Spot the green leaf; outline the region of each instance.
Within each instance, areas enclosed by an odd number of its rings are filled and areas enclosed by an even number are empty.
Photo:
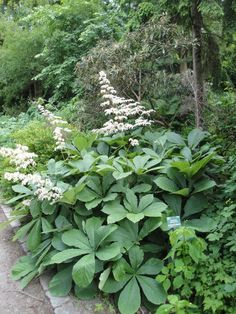
[[[58,297],[62,297],[68,295],[72,287],[72,266],[70,266],[60,271],[54,276],[53,277],[49,283],[49,290],[52,295],[53,296]]]
[[[128,189],[126,193],[126,200],[125,205],[126,209],[127,209],[132,212],[134,211],[135,212],[138,206],[138,201],[137,197],[133,191],[129,189]]]
[[[127,219],[128,219],[134,223],[136,223],[143,219],[144,218],[144,214],[142,213],[135,214],[133,213],[128,213],[127,215]]]
[[[137,269],[140,265],[142,262],[144,258],[144,254],[142,250],[139,246],[135,246],[131,248],[128,252],[129,258],[131,265],[134,268],[132,269]]]
[[[70,230],[65,232],[62,236],[62,240],[66,245],[71,246],[77,247],[84,250],[88,250],[92,247],[91,246],[87,238],[84,233],[77,229],[72,229]]]
[[[140,308],[141,302],[140,288],[139,287],[136,279],[132,278],[122,291],[120,294],[118,302],[118,307],[121,314],[135,314],[138,310]],[[128,299],[128,304],[127,302]]]
[[[120,201],[113,201],[108,203],[102,208],[102,212],[103,212],[108,215],[107,221],[109,224],[114,223],[123,219],[126,217],[127,212],[124,208],[119,202]]]
[[[188,188],[184,188],[175,192],[173,192],[173,194],[178,195],[184,196],[188,196],[190,191],[190,189]]]
[[[106,261],[111,259],[115,257],[119,254],[120,254],[120,245],[117,243],[112,243],[112,244],[105,246],[99,249],[96,253],[97,258],[98,258],[103,261]]]
[[[188,146],[192,148],[196,148],[201,141],[205,138],[206,138],[207,134],[207,132],[205,132],[199,129],[194,129],[189,133],[188,138]]]
[[[96,232],[100,229],[102,224],[102,220],[100,218],[96,217],[88,218],[85,224],[85,230],[89,239],[90,246],[95,247],[96,240]]]
[[[108,278],[105,283],[103,287],[101,289],[103,292],[108,293],[115,293],[122,289],[127,282],[127,280],[119,281],[117,281],[111,278]]]
[[[125,178],[131,175],[133,173],[131,172],[126,172],[114,171],[112,175],[113,175],[113,176],[116,180],[120,180]]]
[[[92,281],[94,277],[95,269],[95,259],[94,254],[90,254],[83,257],[74,265],[72,273],[72,277],[75,283],[80,287],[87,287]]]
[[[214,154],[211,154],[207,156],[191,165],[191,176],[195,175],[196,174],[207,165],[212,158],[213,158]]]
[[[111,272],[111,267],[108,268],[101,273],[99,277],[99,284],[98,286],[100,290],[102,290],[108,279]]]
[[[78,287],[79,286],[75,285],[75,296],[79,299],[86,300],[90,300],[95,298],[97,292],[97,288],[95,283],[92,282],[90,285],[84,288]]]
[[[142,289],[144,294],[149,301],[154,304],[158,305],[164,303],[166,299],[166,293],[162,285],[155,280],[155,279],[144,276],[138,276],[137,278]]]
[[[47,233],[51,232],[54,228],[53,227],[49,221],[43,217],[41,218],[42,226],[42,231],[43,233]]]
[[[128,280],[130,279],[134,272],[133,268],[132,268],[124,258],[120,258],[113,266],[113,270],[112,268],[113,275],[115,279],[115,280],[119,281]]]
[[[195,183],[194,186],[195,190],[194,188],[194,193],[198,193],[209,189],[215,186],[216,186],[216,182],[213,180],[208,179],[210,178],[202,178],[202,179]]]
[[[136,185],[131,189],[136,193],[145,193],[151,190],[152,186],[149,184],[141,183],[143,184]]]
[[[178,190],[178,186],[175,183],[175,182],[163,176],[159,176],[158,178],[154,180],[154,183],[161,189],[165,191],[172,192],[174,192]]]
[[[50,204],[50,202],[46,200],[45,199],[42,203],[42,211],[45,215],[49,215],[53,214],[56,208],[56,204]]]
[[[163,262],[160,260],[156,258],[150,258],[149,260],[140,267],[137,273],[141,275],[155,275],[159,273],[162,270],[163,266]]]
[[[20,257],[17,263],[12,267],[11,274],[12,279],[17,280],[25,276],[31,272],[35,269],[35,265],[31,257],[29,256],[22,256],[24,257]]]
[[[159,218],[150,218],[145,221],[141,230],[140,229],[139,237],[141,240],[153,231],[159,227],[162,223],[161,219]]]
[[[24,289],[32,280],[34,278],[38,275],[38,270],[35,270],[33,271],[28,274],[23,278],[22,277],[20,285],[21,289]]]
[[[217,223],[216,222],[215,220],[209,217],[205,216],[202,216],[198,219],[191,219],[190,221],[186,221],[184,224],[184,226],[189,227],[200,232],[209,232],[215,228]]]
[[[140,212],[151,204],[153,203],[154,198],[153,194],[148,194],[144,196],[140,199],[139,206],[139,210]]]
[[[26,235],[28,232],[36,222],[37,221],[33,220],[32,221],[28,223],[22,227],[18,230],[17,231],[14,237],[13,236],[13,241],[17,240],[18,239],[23,240]]]
[[[83,190],[77,194],[77,199],[83,202],[89,202],[93,200],[98,196],[95,192],[90,189],[86,187]]]
[[[167,209],[167,205],[165,203],[161,202],[156,202],[152,204],[146,208],[145,209],[143,212],[145,216],[152,217],[160,217],[162,216],[162,212],[166,210]]]
[[[184,208],[184,214],[183,218],[186,218],[192,215],[200,212],[206,208],[208,203],[207,202],[206,198],[201,194],[198,194],[191,196],[187,201]]]
[[[182,204],[182,198],[180,196],[176,195],[168,194],[164,194],[163,197],[165,201],[168,205],[171,210],[173,210],[174,214],[179,216],[181,212]]]
[[[70,189],[65,192],[64,193],[61,199],[60,198],[60,202],[68,204],[73,205],[76,203],[77,199],[77,192],[75,188],[72,188]]]
[[[37,199],[33,199],[32,201],[31,199],[29,210],[30,208],[30,213],[33,218],[37,218],[40,215],[41,211],[41,204]]]
[[[59,264],[64,262],[72,258],[80,256],[85,254],[88,253],[80,249],[66,249],[54,255],[51,259],[51,264],[56,263],[54,264]]]
[[[24,186],[19,184],[20,185],[14,185],[12,186],[12,190],[17,193],[28,195],[29,195],[33,194],[31,190],[28,188]]]
[[[97,198],[91,201],[86,203],[85,206],[87,209],[88,210],[95,208],[104,200],[101,198]]]
[[[38,219],[34,226],[31,230],[28,236],[27,243],[27,248],[31,251],[35,250],[39,245],[41,241],[41,221],[42,220]]]
[[[182,275],[179,275],[175,277],[173,281],[173,286],[175,289],[179,289],[184,283],[184,281]]]
[[[65,250],[66,249],[66,245],[62,242],[62,233],[54,233],[54,235],[51,241],[52,245],[56,250],[61,251]]]
[[[101,226],[97,231],[96,229],[95,236],[94,240],[95,242],[95,246],[96,248],[100,246],[103,242],[104,241],[117,229],[117,225],[113,225],[115,224],[111,225]]]
[[[169,132],[165,135],[167,135],[167,138],[169,142],[179,145],[185,145],[184,139],[178,134],[173,132]]]

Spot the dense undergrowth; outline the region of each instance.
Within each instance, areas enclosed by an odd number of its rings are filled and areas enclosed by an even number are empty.
[[[83,0],[0,0],[1,9],[0,18],[0,162],[1,199],[12,207],[12,219],[20,219],[21,225],[13,240],[25,239],[30,254],[21,258],[12,270],[12,278],[21,281],[22,288],[49,268],[54,274],[48,287],[54,296],[64,296],[71,292],[78,298],[86,299],[101,296],[108,299],[121,314],[140,313],[145,306],[151,313],[164,314],[235,314],[236,302],[236,235],[235,231],[236,221],[235,111],[236,97],[235,51],[236,47],[235,8],[234,1],[194,0],[169,1]],[[193,65],[195,47],[201,48],[199,63],[201,70],[205,100],[201,111],[202,129],[195,129],[196,107],[196,69]],[[196,2],[201,24],[200,38],[193,40],[193,6]],[[98,71],[105,71],[116,88],[116,92],[103,72],[98,76]]]
[[[155,313],[235,313],[235,219],[234,177],[226,164],[222,172],[223,159],[218,154],[219,146],[215,146],[209,133],[194,128],[185,137],[162,127],[153,127],[152,122],[145,127],[136,126],[133,130],[111,131],[111,135],[77,132],[63,120],[40,105],[41,115],[34,109],[16,119],[1,117],[2,145],[11,147],[9,152],[2,147],[0,155],[8,157],[1,160],[1,181],[5,197],[14,208],[12,215],[13,219],[20,219],[22,226],[16,233],[14,240],[26,238],[30,254],[21,258],[12,270],[12,278],[21,281],[22,288],[48,268],[56,271],[49,284],[50,293],[55,296],[66,296],[71,290],[79,298],[92,298],[99,294],[113,296],[112,300],[122,314],[136,313],[142,305]],[[112,97],[110,113],[122,120],[119,115],[130,102],[116,96],[111,88],[107,87]],[[137,123],[130,114],[129,120],[123,120],[122,128]],[[64,128],[72,130],[67,136],[62,132]],[[170,218],[177,220],[177,224],[172,226]],[[101,129],[102,133],[109,132],[110,128]],[[28,152],[37,154],[37,158],[30,156]],[[61,133],[54,132],[60,127]],[[25,146],[30,148],[25,154]],[[28,167],[23,166],[28,159]],[[16,144],[24,145],[14,148]]]

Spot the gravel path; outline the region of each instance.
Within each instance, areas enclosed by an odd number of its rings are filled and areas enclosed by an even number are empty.
[[[7,314],[9,313],[14,314],[16,313],[21,314],[53,314],[54,312],[49,301],[45,295],[40,284],[38,280],[33,281],[29,286],[22,291],[20,287],[18,282],[13,281],[10,277],[10,272],[11,268],[20,256],[25,255],[21,248],[18,242],[13,242],[11,241],[13,234],[12,229],[10,226],[5,229],[0,231],[0,314]],[[6,217],[0,209],[0,222],[6,221]]]

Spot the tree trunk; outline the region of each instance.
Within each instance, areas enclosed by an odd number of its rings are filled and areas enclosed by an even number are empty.
[[[202,26],[202,18],[201,13],[199,10],[199,6],[202,0],[193,0],[192,5],[191,15],[192,21],[192,33],[194,42],[193,47],[193,65],[194,85],[195,107],[195,123],[197,128],[203,128],[203,119],[202,115],[204,104],[204,81],[203,77],[202,56],[202,36],[201,32]]]

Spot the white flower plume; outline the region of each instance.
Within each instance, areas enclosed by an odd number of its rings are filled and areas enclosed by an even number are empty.
[[[102,128],[93,131],[107,135],[114,134],[120,132],[131,130],[141,126],[147,126],[151,125],[153,121],[149,119],[150,115],[156,111],[152,110],[146,110],[144,106],[140,105],[140,103],[136,102],[132,99],[126,99],[122,97],[117,96],[117,92],[111,85],[110,81],[108,80],[105,72],[101,71],[99,74],[99,80],[101,88],[101,92],[103,100],[105,101],[101,103],[101,107],[105,108],[104,111],[106,116],[112,116],[112,118],[104,124]]]

